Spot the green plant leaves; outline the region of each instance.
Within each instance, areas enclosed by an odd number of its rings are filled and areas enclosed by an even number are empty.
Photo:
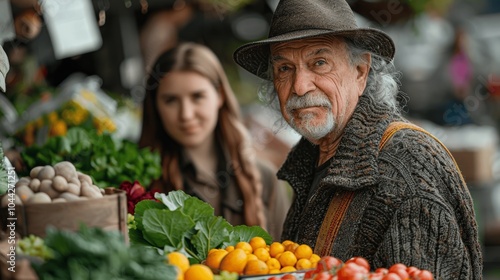
[[[148,187],[152,180],[159,178],[161,174],[161,159],[158,152],[153,152],[146,148],[140,149],[137,144],[127,140],[118,139],[109,134],[98,135],[95,131],[88,131],[79,127],[75,127],[68,130],[66,136],[62,136],[49,138],[43,146],[31,146],[24,150],[21,155],[27,167],[25,174],[20,174],[25,177],[33,167],[47,165],[53,165],[64,160],[72,162],[75,166],[77,170],[90,176],[96,185],[102,188],[107,187],[114,187],[118,188],[123,181],[138,181],[144,186]]]
[[[225,242],[229,242],[229,234],[232,230],[232,226],[222,217],[218,216],[214,216],[203,220],[198,220],[194,229],[198,232],[192,236],[190,240],[194,247],[198,249],[198,253],[197,256],[202,260],[206,258],[210,249],[219,247]]]
[[[168,265],[164,262],[165,258],[156,248],[135,245],[127,246],[120,232],[116,231],[108,231],[98,228],[88,228],[82,225],[78,232],[73,232],[49,228],[44,240],[46,245],[52,253],[52,257],[41,263],[31,263],[40,279],[120,279],[127,280],[138,279],[151,280],[162,279],[173,280],[177,279],[177,269],[172,265]]]
[[[167,209],[149,209],[144,212],[142,223],[144,228],[143,233],[144,238],[153,245],[159,248],[163,248],[165,246],[178,247],[183,241],[183,234],[193,228],[195,224],[190,218],[178,210],[170,211]]]
[[[214,215],[214,209],[207,203],[195,197],[188,195],[180,190],[167,193],[156,193],[154,197],[160,201],[144,200],[136,205],[134,216],[137,228],[129,231],[130,242],[134,244],[145,244],[163,250],[167,253],[174,250],[187,252],[191,263],[199,263],[205,259],[211,249],[216,248],[222,248],[228,245],[234,245],[240,241],[250,241],[251,237],[262,236],[270,245],[272,238],[263,228],[256,226],[249,227],[244,225],[232,226],[222,217]]]

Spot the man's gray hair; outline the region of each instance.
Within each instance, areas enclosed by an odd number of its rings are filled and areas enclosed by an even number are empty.
[[[355,43],[349,40],[345,40],[351,64],[354,65],[364,62],[363,54],[367,53],[371,53],[371,65],[365,88],[363,95],[369,95],[373,96],[375,101],[381,104],[385,104],[392,111],[397,112],[401,111],[401,104],[398,103],[398,98],[400,83],[400,72],[396,70],[393,61],[389,62],[382,57],[366,50],[357,47]],[[258,92],[259,99],[268,106],[279,111],[279,102],[272,78],[265,81],[260,86]],[[272,65],[269,65],[268,70],[268,77],[273,77]],[[284,126],[283,122],[278,126]]]

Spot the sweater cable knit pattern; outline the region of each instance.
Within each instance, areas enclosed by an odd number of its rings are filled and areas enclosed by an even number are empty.
[[[385,106],[375,102],[370,96],[363,95],[347,127],[326,175],[320,182],[314,194],[309,197],[309,190],[314,177],[315,166],[319,153],[318,148],[303,138],[293,149],[278,173],[278,177],[289,182],[296,195],[286,219],[282,239],[288,239],[314,246],[323,219],[333,196],[349,191],[354,191],[355,195],[341,223],[330,254],[345,261],[353,256],[361,256],[368,259],[373,269],[380,267],[388,267],[397,262],[429,270],[435,275],[435,279],[482,279],[482,258],[472,200],[467,186],[463,184],[453,161],[441,144],[424,132],[412,130],[403,130],[396,132],[379,153],[378,146],[386,127],[393,121],[407,121],[400,115],[392,113]]]

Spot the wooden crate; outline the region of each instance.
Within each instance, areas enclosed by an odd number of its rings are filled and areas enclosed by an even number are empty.
[[[97,227],[109,230],[119,230],[124,236],[128,244],[127,211],[126,193],[122,190],[112,188],[108,188],[103,198],[102,198],[60,203],[53,203],[33,204],[21,206],[16,206],[16,213],[15,230],[22,238],[31,234],[41,237],[45,237],[47,227],[52,226],[56,228],[74,231],[78,230],[82,223],[90,227]],[[0,213],[3,231],[7,230],[6,226],[9,222],[6,208],[1,208]]]

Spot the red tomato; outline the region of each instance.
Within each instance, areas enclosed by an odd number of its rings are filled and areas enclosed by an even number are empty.
[[[282,278],[277,276],[273,276],[273,277],[268,278],[268,280],[281,280]]]
[[[397,264],[393,264],[389,269],[389,272],[392,272],[392,270],[397,270],[402,269],[406,270],[407,268],[407,266],[401,263],[395,263]]]
[[[342,265],[342,261],[340,259],[330,256],[324,256],[318,261],[316,270],[319,271],[329,271],[333,268],[337,268],[341,266]]]
[[[420,269],[416,268],[418,267],[411,266],[409,267],[407,267],[406,271],[407,271],[409,276],[411,277],[416,276],[419,272],[420,274]]]
[[[369,273],[366,269],[366,268],[359,265],[353,262],[348,262],[350,263],[345,263],[345,265],[340,268],[337,272],[338,279],[341,280],[346,280],[361,279]]]
[[[290,274],[287,274],[283,276],[280,278],[283,280],[296,280],[296,277],[294,275]]]
[[[361,257],[354,257],[346,261],[346,263],[353,262],[361,266],[366,268],[367,271],[370,271],[370,265],[368,261],[365,258]]]
[[[385,275],[384,273],[380,272],[373,272],[375,273],[371,273],[368,275],[368,279],[371,280],[382,280]]]
[[[320,272],[319,271],[315,269],[311,270],[309,270],[304,273],[304,280],[306,280],[313,279],[316,273]]]
[[[401,263],[396,263],[391,266],[388,271],[390,273],[394,273],[400,276],[401,279],[405,279],[409,278],[409,276],[406,270],[407,268],[407,266]]]
[[[403,280],[398,274],[394,273],[390,272],[392,273],[389,273],[382,278],[382,280]]]
[[[408,272],[404,269],[395,269],[391,270],[393,271],[389,270],[391,274],[392,273],[398,274],[401,279],[405,279],[409,278],[409,276]]]
[[[374,271],[377,273],[382,273],[384,275],[388,274],[388,272],[389,272],[387,268],[380,267],[382,268],[378,268]]]
[[[332,280],[333,276],[327,271],[322,271],[318,273],[314,276],[314,280]]]
[[[432,280],[434,279],[433,275],[430,271],[426,270],[421,270],[417,275],[418,279],[423,280]]]

